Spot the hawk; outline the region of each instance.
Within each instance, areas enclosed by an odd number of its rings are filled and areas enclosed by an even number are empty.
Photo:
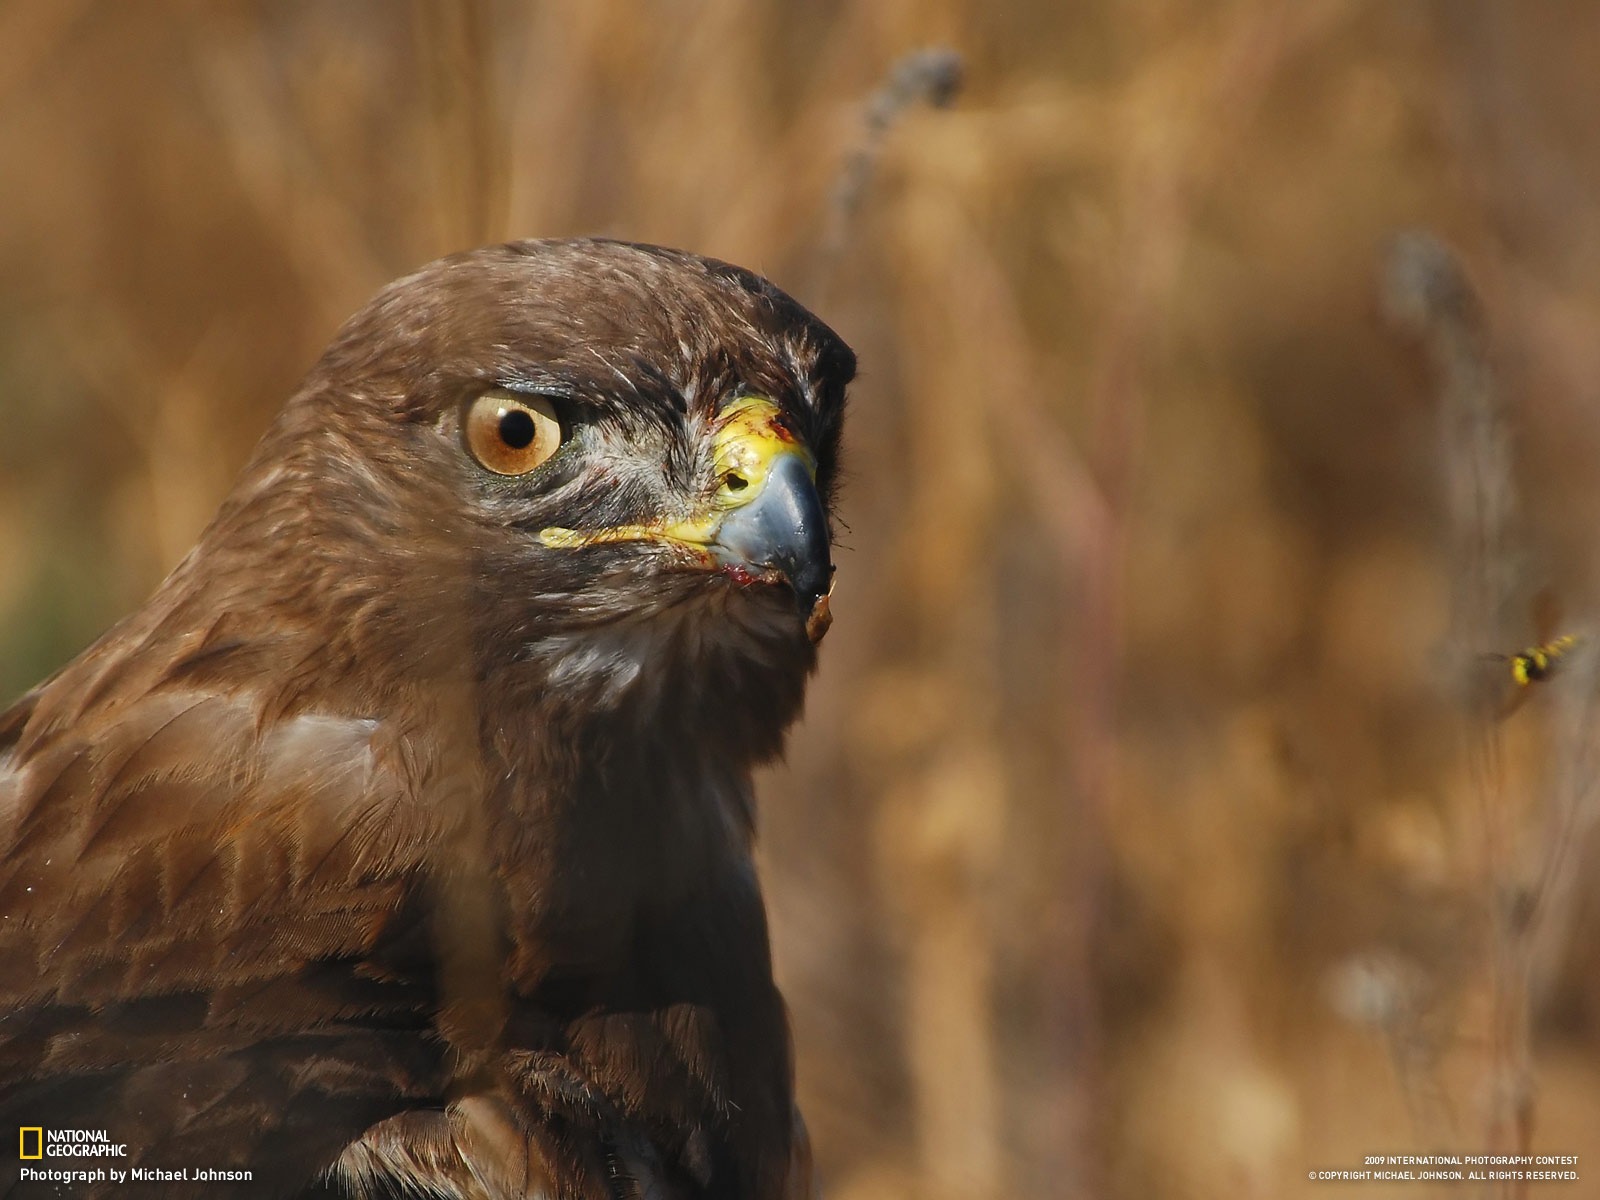
[[[345,325],[266,435],[199,542],[144,606],[0,717],[0,1130],[86,1131],[126,1157],[60,1157],[0,1165],[0,1195],[57,1194],[21,1169],[140,1171],[140,1196],[764,1199],[809,1192],[807,1152],[794,1104],[790,1045],[753,858],[752,768],[778,754],[815,664],[832,582],[829,514],[851,351],[827,326],[770,283],[738,267],[674,250],[603,240],[525,241],[446,257],[389,286]],[[123,1195],[131,1184],[91,1181],[58,1189],[77,1198]]]

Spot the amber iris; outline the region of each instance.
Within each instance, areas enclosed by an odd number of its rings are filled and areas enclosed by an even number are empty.
[[[520,395],[501,388],[494,388],[476,397],[468,406],[463,423],[466,446],[475,460],[490,472],[506,476],[520,476],[533,470],[549,459],[563,442],[561,424],[550,401],[538,395]]]

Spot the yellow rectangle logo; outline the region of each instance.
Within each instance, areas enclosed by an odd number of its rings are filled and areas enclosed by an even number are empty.
[[[19,1131],[20,1135],[19,1139],[20,1143],[19,1158],[26,1160],[33,1160],[42,1159],[42,1127],[21,1127]],[[35,1141],[35,1148],[33,1153],[28,1152],[28,1137],[30,1133],[34,1135]]]

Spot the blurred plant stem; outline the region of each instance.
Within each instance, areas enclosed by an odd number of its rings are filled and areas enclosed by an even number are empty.
[[[496,102],[493,55],[488,52],[489,23],[483,0],[415,0],[415,31],[417,51],[428,108],[433,164],[429,173],[438,194],[432,208],[438,220],[438,253],[446,253],[507,238],[511,148],[505,136],[507,125]]]
[[[1485,647],[1507,645],[1506,610],[1519,594],[1519,578],[1526,555],[1517,544],[1517,491],[1505,405],[1490,365],[1483,306],[1454,254],[1432,234],[1412,232],[1395,237],[1386,262],[1382,298],[1389,321],[1422,342],[1436,381],[1448,525],[1455,568],[1451,639],[1463,700],[1465,753],[1476,796],[1480,838],[1482,892],[1487,908],[1487,976],[1490,998],[1484,1069],[1487,1150],[1508,1154],[1531,1154],[1537,1110],[1537,1090],[1531,1054],[1530,974],[1536,917],[1548,898],[1547,882],[1523,883],[1518,850],[1524,838],[1523,808],[1539,782],[1510,774],[1504,749],[1505,681],[1490,681],[1472,667],[1483,658]],[[1491,1189],[1496,1194],[1520,1199],[1528,1194],[1528,1183],[1508,1180]],[[1546,849],[1546,863],[1565,846],[1562,836]]]

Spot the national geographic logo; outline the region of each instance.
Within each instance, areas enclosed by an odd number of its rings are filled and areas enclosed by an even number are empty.
[[[34,1160],[64,1158],[126,1158],[128,1153],[126,1144],[114,1143],[105,1129],[46,1129],[42,1127],[19,1127],[19,1157],[23,1160]]]

